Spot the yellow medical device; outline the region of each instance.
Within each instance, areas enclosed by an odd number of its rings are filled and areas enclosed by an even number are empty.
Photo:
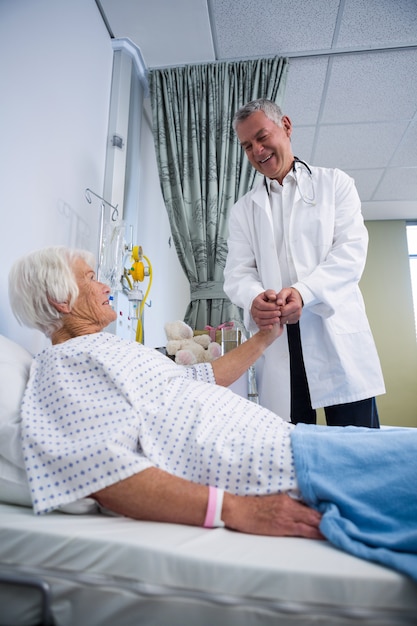
[[[131,312],[130,317],[137,320],[136,337],[136,341],[143,343],[143,313],[146,301],[148,297],[152,283],[152,266],[148,257],[143,255],[142,246],[133,246],[131,256],[131,266],[128,270],[125,266],[124,270],[125,288],[129,302],[131,303]],[[138,284],[143,282],[146,276],[149,279],[147,288],[144,295]]]

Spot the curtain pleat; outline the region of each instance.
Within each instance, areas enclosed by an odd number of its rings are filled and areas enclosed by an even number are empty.
[[[180,263],[190,283],[190,301],[184,319],[193,329],[201,329],[208,325],[215,327],[227,321],[241,319],[241,313],[223,293],[223,273],[227,252],[227,227],[229,210],[238,199],[253,186],[256,173],[244,155],[232,127],[233,114],[247,102],[259,98],[266,98],[282,104],[288,69],[288,59],[276,58],[203,64],[151,70],[149,76],[154,138],[162,193],[168,214],[173,239]]]

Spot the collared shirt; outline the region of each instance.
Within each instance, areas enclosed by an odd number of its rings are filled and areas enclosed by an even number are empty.
[[[293,284],[297,281],[297,276],[290,246],[290,236],[289,232],[291,215],[296,186],[296,181],[291,171],[284,179],[282,186],[278,181],[266,179],[266,183],[268,188],[273,225],[274,237],[282,276],[283,286],[287,287]]]

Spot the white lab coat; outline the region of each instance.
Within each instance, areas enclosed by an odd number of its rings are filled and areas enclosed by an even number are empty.
[[[358,285],[366,260],[368,236],[361,212],[360,200],[353,181],[348,175],[338,169],[311,168],[313,177],[311,181],[305,168],[301,166],[297,168],[298,183],[290,216],[288,249],[298,279],[293,285],[301,294],[304,304],[300,322],[300,329],[306,371],[313,409],[360,400],[386,393],[379,360]],[[224,290],[233,303],[243,308],[245,326],[251,331],[258,330],[250,314],[251,301],[260,293],[267,289],[280,290],[283,286],[274,237],[270,203],[266,187],[263,181],[235,204],[231,211],[229,224],[228,254],[224,275]],[[286,419],[290,419],[290,381],[288,343],[285,329],[282,336],[267,349],[256,365],[260,403]],[[307,204],[302,198],[311,198],[313,181],[315,205]],[[294,177],[292,171],[286,176]]]

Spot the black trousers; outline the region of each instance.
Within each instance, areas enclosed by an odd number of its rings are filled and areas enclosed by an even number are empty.
[[[311,407],[311,401],[304,364],[301,342],[299,323],[287,325],[287,331],[290,359],[291,395],[291,422],[296,424],[300,422],[316,424],[316,410]],[[327,426],[345,426],[350,425],[374,428],[379,428],[379,418],[375,398],[371,398],[360,401],[324,407]]]

